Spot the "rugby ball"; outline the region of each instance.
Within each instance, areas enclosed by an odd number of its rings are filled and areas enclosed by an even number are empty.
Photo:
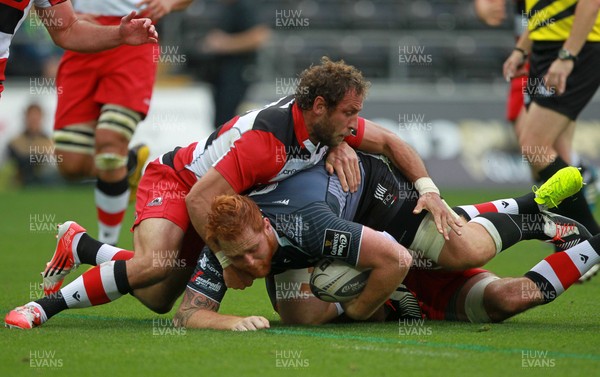
[[[365,286],[371,270],[359,270],[341,261],[328,258],[320,261],[316,264],[310,278],[310,288],[315,297],[328,302],[344,302],[356,297],[361,293]]]

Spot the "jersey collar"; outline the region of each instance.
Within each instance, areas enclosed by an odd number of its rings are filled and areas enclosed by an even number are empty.
[[[292,111],[294,127],[295,134],[298,141],[301,147],[306,147],[305,143],[308,142],[312,146],[312,142],[310,142],[309,137],[304,118],[302,111],[298,106],[295,101],[292,106]]]

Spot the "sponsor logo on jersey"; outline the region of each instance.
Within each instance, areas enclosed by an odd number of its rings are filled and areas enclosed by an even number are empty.
[[[204,270],[205,270],[207,265],[208,259],[207,255],[205,253],[199,261],[200,267]]]
[[[290,199],[283,199],[281,200],[274,201],[271,203],[278,204],[289,205],[289,203]]]
[[[374,196],[375,198],[380,200],[383,201],[384,199],[385,194],[387,193],[387,189],[380,184],[378,182]]]
[[[222,277],[222,273],[213,265],[206,254],[205,254],[199,259],[198,263],[202,272],[207,270],[211,272],[217,276],[218,277]]]
[[[162,205],[163,200],[162,197],[156,197],[158,198],[154,198],[151,202],[146,205],[149,207],[158,206]]]
[[[248,196],[261,195],[268,193],[276,189],[278,185],[278,183],[276,182],[271,184],[270,184],[256,189],[249,193]]]
[[[222,288],[223,287],[222,282],[212,282],[210,278],[206,279],[205,279],[200,276],[195,279],[195,284],[200,287],[201,287],[206,290],[214,292],[219,292]]]
[[[392,193],[388,193],[388,189],[378,183],[374,194],[374,197],[382,202],[385,206],[390,207],[397,200],[397,196]]]
[[[325,232],[322,254],[325,256],[329,256],[337,258],[348,258],[351,242],[352,234],[349,232],[327,229]]]

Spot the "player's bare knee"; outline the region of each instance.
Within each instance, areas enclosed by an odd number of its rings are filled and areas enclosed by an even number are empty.
[[[174,299],[169,302],[163,297],[159,294],[148,294],[148,292],[141,293],[133,291],[132,295],[138,299],[141,303],[149,309],[158,314],[165,314],[171,311],[174,305],[175,301]]]
[[[151,255],[144,255],[136,256],[127,263],[127,272],[129,283],[132,289],[138,289],[147,287],[161,282],[167,279],[172,269],[166,265],[168,262],[158,258],[154,255],[150,254]]]
[[[66,155],[57,151],[58,170],[61,175],[62,176],[67,179],[72,180],[78,179],[92,175],[92,171],[90,171],[90,168],[84,159],[89,159],[91,155],[81,155],[81,158],[74,157],[73,153]]]

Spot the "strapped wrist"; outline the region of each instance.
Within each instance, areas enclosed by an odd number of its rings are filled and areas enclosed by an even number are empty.
[[[224,269],[231,265],[231,261],[229,259],[222,251],[219,251],[215,253],[215,255],[220,263],[222,268]]]
[[[439,195],[440,195],[440,191],[434,183],[431,178],[427,177],[421,177],[415,181],[414,185],[416,189],[419,193],[421,195],[423,195],[427,193],[435,193]]]

